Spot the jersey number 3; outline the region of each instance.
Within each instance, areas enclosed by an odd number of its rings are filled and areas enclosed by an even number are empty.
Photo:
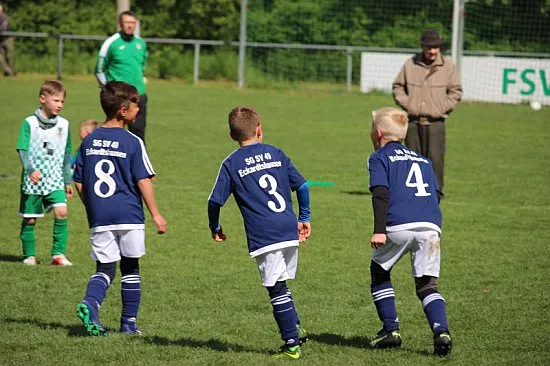
[[[96,195],[102,198],[107,198],[111,196],[115,193],[116,187],[116,183],[112,176],[115,171],[115,167],[112,161],[103,159],[96,163],[94,171],[96,176],[98,179],[94,185],[94,191]],[[103,184],[107,186],[107,192],[103,193],[102,188]],[[107,171],[103,170],[104,165],[107,165]]]
[[[286,208],[286,203],[283,197],[276,191],[277,185],[277,181],[271,174],[265,174],[260,177],[258,182],[261,188],[265,189],[269,189],[268,193],[276,199],[277,203],[271,200],[267,202],[269,208],[273,211],[278,213],[283,212]]]
[[[432,194],[428,192],[427,193],[426,189],[429,185],[423,181],[422,172],[418,163],[413,163],[409,172],[406,182],[405,182],[407,187],[416,188],[417,192],[416,191],[415,196],[429,196]],[[414,176],[414,182],[412,181]]]

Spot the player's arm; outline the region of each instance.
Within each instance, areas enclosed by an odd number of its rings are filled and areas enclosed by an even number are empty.
[[[219,222],[220,213],[221,205],[211,200],[208,200],[208,207],[209,229],[210,227],[212,237],[215,241],[220,242],[226,240],[226,236],[223,231],[222,227]]]
[[[71,160],[72,144],[71,140],[70,129],[68,131],[65,152],[63,162],[63,174],[65,185],[65,190],[68,198],[72,198],[74,193],[71,183],[72,176],[71,167]]]
[[[41,178],[41,172],[33,166],[33,165],[28,152],[30,143],[30,126],[26,120],[24,120],[20,131],[16,148],[25,173],[29,175],[32,182],[36,184]]]
[[[160,213],[158,209],[154,192],[153,186],[150,178],[146,178],[138,181],[137,183],[141,193],[144,201],[148,209],[153,221],[157,227],[158,233],[161,234],[165,233],[167,230],[167,223],[163,217]]]
[[[96,78],[101,85],[105,85],[108,81],[107,79],[106,72],[108,67],[109,59],[109,51],[111,43],[110,39],[107,39],[102,45],[98,54],[95,69],[95,74]]]
[[[310,213],[310,200],[309,189],[306,181],[296,190],[297,198],[299,206],[298,227],[299,241],[302,242],[306,241],[311,234]]]
[[[370,189],[372,193],[372,203],[374,215],[374,230],[373,235],[371,238],[371,247],[374,249],[383,246],[386,241],[386,233],[387,215],[389,200],[389,191],[387,187],[383,186],[375,186]]]
[[[83,194],[83,190],[82,183],[78,182],[75,182],[75,184],[76,190],[81,201],[84,205],[85,207],[86,205],[86,203]]]
[[[402,108],[406,110],[407,105],[409,100],[409,96],[408,94],[406,80],[405,65],[404,65],[395,79],[392,85],[392,94],[395,102]]]

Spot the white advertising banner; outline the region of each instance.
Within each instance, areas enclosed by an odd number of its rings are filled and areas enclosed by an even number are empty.
[[[519,103],[527,101],[537,101],[545,105],[550,105],[550,59],[472,56],[463,56],[461,80],[464,93],[463,100],[503,103]],[[394,79],[407,59],[411,57],[411,54],[393,53],[363,52],[361,59],[361,91],[365,93],[374,90],[379,90],[391,93],[391,87]]]

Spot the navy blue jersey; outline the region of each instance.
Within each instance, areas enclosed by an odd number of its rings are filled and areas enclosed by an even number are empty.
[[[390,142],[375,152],[369,157],[368,166],[370,177],[369,187],[383,186],[388,188],[389,196],[387,227],[388,232],[422,227],[432,228],[440,232],[442,217],[438,202],[438,184],[430,160],[396,142]]]
[[[89,225],[93,232],[110,230],[144,229],[144,217],[141,194],[137,185],[138,181],[155,175],[142,140],[138,137],[122,128],[98,128],[85,138],[79,149],[74,174],[74,181],[82,184],[83,194]]]
[[[297,220],[292,207],[291,191],[294,191],[307,181],[297,170],[283,151],[273,146],[259,143],[239,148],[227,157],[222,163],[213,189],[209,200],[223,206],[232,193],[243,216],[250,256],[254,257],[266,252],[286,247],[299,245],[298,238]]]

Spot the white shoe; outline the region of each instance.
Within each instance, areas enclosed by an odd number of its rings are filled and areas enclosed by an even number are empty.
[[[23,260],[23,263],[26,265],[32,266],[36,266],[38,263],[35,257],[33,256],[29,256]]]
[[[72,266],[73,264],[68,260],[64,254],[60,254],[52,256],[52,260],[51,265],[62,266]]]

